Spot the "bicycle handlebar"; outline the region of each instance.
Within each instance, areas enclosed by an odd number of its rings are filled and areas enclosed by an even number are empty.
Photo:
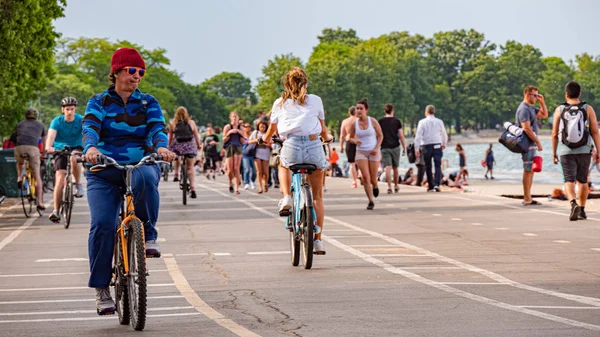
[[[274,135],[272,137],[272,141],[275,143],[280,145],[283,146],[284,140],[281,139]],[[332,136],[330,140],[328,141],[324,141],[322,137],[319,137],[320,141],[321,139],[322,144],[328,144],[332,143],[335,139],[336,138]],[[261,140],[263,139],[261,138],[259,138],[259,144],[265,142]]]
[[[91,171],[95,171],[109,167],[114,167],[120,170],[132,170],[138,168],[143,165],[161,164],[162,163],[168,164],[168,162],[162,160],[162,156],[156,153],[153,153],[149,155],[142,158],[137,164],[133,165],[120,165],[117,161],[110,157],[103,155],[98,155],[98,163],[90,168]],[[85,158],[78,158],[77,161],[79,163],[86,163]]]

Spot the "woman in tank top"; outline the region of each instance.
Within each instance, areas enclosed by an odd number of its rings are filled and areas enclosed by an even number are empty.
[[[380,126],[377,120],[372,117],[368,116],[368,101],[365,99],[356,103],[356,113],[357,117],[356,121],[351,127],[349,141],[357,145],[355,160],[362,175],[363,185],[369,201],[367,209],[371,211],[374,207],[373,198],[379,196],[379,191],[377,183],[377,173],[381,163],[381,154],[380,149],[383,138],[383,134]]]
[[[259,143],[259,140],[266,134],[268,127],[268,122],[264,120],[260,120],[257,126],[257,129],[253,132],[248,141],[248,144],[257,143],[254,161],[256,167],[258,184],[258,194],[269,191],[268,190],[269,162],[271,156],[272,142],[263,142]]]
[[[240,123],[238,112],[232,111],[229,117],[231,123],[226,125],[224,128],[223,133],[224,148],[226,152],[226,164],[229,181],[229,189],[230,193],[240,194],[238,190],[241,180],[240,168],[242,157],[242,146],[245,142],[242,125]],[[235,178],[235,185],[233,181]]]

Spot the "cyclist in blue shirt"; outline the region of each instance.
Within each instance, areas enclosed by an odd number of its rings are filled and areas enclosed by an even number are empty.
[[[61,110],[63,115],[54,118],[50,125],[46,142],[46,152],[51,153],[62,150],[67,146],[71,148],[73,154],[70,158],[73,175],[75,179],[76,192],[75,197],[79,198],[83,197],[83,187],[81,183],[81,177],[82,165],[76,163],[76,158],[81,154],[83,149],[82,140],[82,126],[83,116],[76,114],[77,100],[73,97],[65,97],[61,102]],[[54,195],[54,209],[52,213],[49,217],[51,221],[56,223],[60,221],[60,216],[59,211],[63,195],[67,165],[67,157],[64,153],[54,157],[55,180]]]

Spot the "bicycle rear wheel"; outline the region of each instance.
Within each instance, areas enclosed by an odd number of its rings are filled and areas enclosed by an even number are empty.
[[[187,169],[187,158],[185,157],[184,156],[181,165],[181,177],[183,205],[187,205],[188,184]]]
[[[65,189],[63,193],[63,206],[61,207],[63,210],[63,214],[65,219],[64,228],[68,229],[70,225],[72,211],[74,203],[73,186],[72,182],[68,181],[66,184]]]
[[[314,230],[313,205],[312,194],[309,185],[304,185],[302,189],[302,199],[304,203],[301,213],[302,215],[301,227],[302,253],[302,261],[305,269],[311,269],[313,260],[314,238]]]
[[[121,237],[119,232],[117,232],[115,241],[114,268],[114,274],[115,280],[114,284],[115,288],[115,299],[116,307],[120,324],[126,325],[130,324],[130,310],[127,285],[127,278],[125,275],[124,262],[122,247]]]
[[[27,176],[27,175],[24,174],[21,181],[20,198],[21,196],[22,205],[24,213],[28,219],[30,217],[33,210],[32,196],[30,194],[30,182]]]
[[[53,192],[54,190],[54,182],[55,178],[52,159],[48,158],[50,159],[47,159],[43,166],[43,169],[45,173],[42,177],[43,181],[43,188],[45,193],[49,191],[49,192]]]
[[[131,324],[135,330],[140,331],[144,329],[146,321],[147,299],[147,283],[145,246],[143,239],[143,225],[139,219],[135,218],[129,222],[128,237],[127,236],[129,272],[127,279]]]

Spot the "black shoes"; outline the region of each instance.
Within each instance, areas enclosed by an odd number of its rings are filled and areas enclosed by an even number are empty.
[[[570,218],[569,216],[570,221],[574,221],[578,220],[579,216],[581,212],[581,208],[575,201],[571,202],[571,209]]]
[[[578,215],[577,219],[580,220],[586,220],[587,218],[587,216],[583,208],[581,208],[581,210]]]
[[[373,188],[373,195],[374,197],[378,197],[379,193],[379,188]]]
[[[373,210],[374,208],[374,204],[373,202],[369,202],[368,207],[367,205],[367,210]]]
[[[190,197],[193,199],[197,198],[196,191],[194,190],[192,190],[190,194]]]
[[[179,180],[178,176],[175,176],[173,180],[173,182],[178,182]]]

